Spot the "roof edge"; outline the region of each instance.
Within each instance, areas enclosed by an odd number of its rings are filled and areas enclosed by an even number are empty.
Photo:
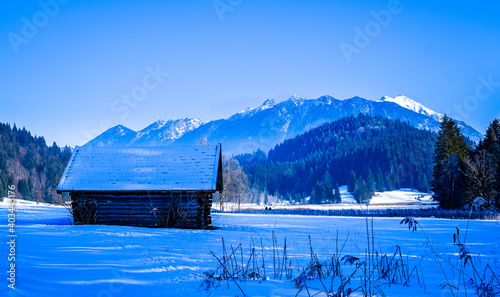
[[[217,187],[219,174],[219,164],[221,160],[221,156],[222,152],[221,147],[221,143],[220,143],[216,145],[216,151],[214,163],[214,168],[212,184],[212,190],[213,188],[216,192],[217,191]]]
[[[67,164],[65,169],[63,173],[56,189],[56,192],[59,193],[59,188],[61,187],[65,180],[68,172],[71,167],[71,166],[76,155],[80,148],[80,146],[76,146],[74,151],[73,152],[71,157]]]
[[[57,190],[58,195],[59,194],[67,192],[68,193],[75,192],[79,192],[84,193],[82,192],[99,193],[111,193],[109,192],[116,193],[165,193],[172,192],[176,193],[183,192],[190,192],[194,193],[199,192],[205,192],[214,193],[217,191],[212,189],[208,189],[206,190]]]

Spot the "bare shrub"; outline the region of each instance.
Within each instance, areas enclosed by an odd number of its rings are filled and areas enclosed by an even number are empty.
[[[96,224],[97,218],[97,202],[94,200],[80,199],[72,200],[70,204],[63,204],[69,212],[74,221],[75,224],[89,225],[90,224]]]
[[[191,198],[183,205],[181,197],[173,197],[172,195],[171,202],[168,207],[162,208],[152,208],[152,211],[155,217],[156,225],[158,227],[168,227],[166,228],[180,227],[181,228],[186,226],[186,222],[189,215],[189,209],[187,206],[195,204],[195,199]]]

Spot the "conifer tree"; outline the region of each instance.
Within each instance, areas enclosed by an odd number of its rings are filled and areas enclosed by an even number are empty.
[[[317,182],[313,190],[313,192],[311,196],[311,203],[316,204],[320,204],[323,198],[324,198],[324,194],[322,185],[319,180]]]
[[[352,169],[350,172],[350,176],[347,187],[348,188],[348,192],[353,193],[354,193],[354,189],[355,191],[357,181],[356,174]]]
[[[334,197],[335,203],[341,203],[341,196],[338,184],[336,182],[335,186]]]
[[[434,153],[433,160],[434,165],[432,187],[434,194],[434,198],[439,201],[442,208],[449,209],[459,208],[464,205],[465,201],[464,188],[464,177],[463,172],[464,166],[463,162],[468,153],[468,150],[463,136],[458,126],[454,120],[444,115],[440,127]]]
[[[328,201],[333,201],[334,199],[334,197],[332,183],[330,174],[326,171],[323,179],[322,188],[323,198],[327,200]]]
[[[384,178],[381,169],[379,168],[377,172],[376,182],[375,187],[376,191],[380,192],[385,191],[384,184]]]
[[[366,183],[366,184],[368,191],[371,195],[375,193],[375,178],[373,173],[371,169],[369,169],[367,178]]]
[[[409,183],[409,187],[412,189],[416,188],[415,187],[415,180],[413,175],[411,175],[410,178]]]
[[[369,199],[371,196],[367,187],[366,184],[365,180],[361,177],[360,176],[356,183],[355,189],[353,195],[357,202],[361,204],[365,200]]]
[[[386,178],[386,191],[392,191],[394,190],[394,186],[391,176],[387,175]]]
[[[425,175],[423,175],[422,181],[421,188],[420,190],[426,193],[429,193],[430,192],[430,188],[427,176]]]
[[[22,195],[23,199],[32,200],[33,200],[33,197],[31,197],[31,190],[30,185],[27,180],[23,179],[20,179],[18,182],[17,188],[18,192]]]
[[[489,163],[493,171],[494,177],[494,189],[496,193],[495,197],[493,199],[493,203],[495,207],[500,208],[500,119],[495,119],[489,126],[486,133],[483,145],[487,153],[490,154],[490,158],[491,158]]]

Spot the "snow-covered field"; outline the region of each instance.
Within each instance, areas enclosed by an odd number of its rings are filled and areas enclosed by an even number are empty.
[[[352,194],[347,191],[347,186],[345,185],[339,187],[341,198],[341,203],[337,204],[312,204],[294,205],[287,202],[272,202],[268,205],[274,209],[304,209],[325,210],[348,209],[377,209],[398,208],[402,209],[417,208],[434,208],[438,206],[437,202],[433,200],[430,194],[417,191],[413,189],[401,189],[392,191],[380,192],[376,192],[370,201],[361,205],[357,203]],[[256,204],[242,203],[239,208],[246,209],[263,209],[265,206]],[[230,202],[225,205],[225,210],[233,211],[238,209],[238,204]],[[213,207],[219,210],[219,205],[214,203]]]
[[[219,226],[218,230],[194,230],[160,229],[114,226],[71,226],[66,209],[59,207],[28,204],[19,204],[17,212],[18,218],[16,232],[16,290],[8,289],[7,272],[9,247],[6,243],[7,233],[7,205],[0,203],[1,230],[4,240],[0,248],[3,276],[0,291],[1,296],[203,296],[243,296],[235,284],[223,282],[223,287],[206,292],[202,287],[203,273],[218,266],[210,251],[222,256],[222,237],[227,247],[242,244],[246,254],[253,237],[258,246],[262,237],[268,275],[272,274],[272,249],[271,233],[275,232],[280,248],[286,236],[288,254],[295,266],[306,266],[310,259],[309,234],[315,254],[323,261],[335,253],[337,230],[340,245],[346,241],[343,254],[364,258],[366,246],[366,223],[365,218],[279,215],[213,214],[214,225]],[[431,250],[422,232],[411,233],[406,226],[400,225],[401,218],[374,218],[375,248],[384,253],[394,253],[396,244],[401,246],[402,252],[412,266],[416,266],[424,276],[424,282],[420,284],[414,279],[408,287],[399,285],[383,286],[383,292],[388,296],[451,296],[449,289],[440,289],[445,279]],[[467,237],[467,245],[477,266],[482,271],[489,264],[498,275],[500,271],[500,221],[471,221]],[[418,219],[431,241],[437,253],[445,260],[458,265],[458,249],[453,243],[453,234],[458,226],[463,237],[467,224],[467,220]],[[265,281],[247,281],[239,284],[248,296],[294,296],[298,291],[289,279],[276,280],[272,278]],[[452,284],[458,283],[458,273],[445,263],[444,267]],[[318,284],[313,281],[310,286],[312,296]],[[305,289],[298,296],[309,296]],[[473,296],[473,289],[469,287],[468,296]],[[462,289],[459,296],[465,296]]]

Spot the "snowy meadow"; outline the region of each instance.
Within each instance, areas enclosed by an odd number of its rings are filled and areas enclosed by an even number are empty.
[[[6,273],[2,281],[1,295],[18,296],[242,296],[331,296],[340,291],[345,295],[362,296],[364,291],[383,296],[476,296],[476,290],[481,283],[486,297],[489,290],[498,292],[500,268],[500,221],[477,221],[415,218],[418,224],[416,232],[409,231],[408,224],[400,224],[403,218],[373,218],[279,215],[213,214],[215,230],[191,230],[92,225],[72,225],[65,207],[19,203],[17,211],[16,290],[9,290]],[[2,204],[0,210],[1,218],[7,218],[7,204]],[[0,227],[4,235],[8,232],[7,219]],[[0,250],[7,256],[9,246],[3,243]],[[5,272],[8,264],[6,256],[2,262]]]

